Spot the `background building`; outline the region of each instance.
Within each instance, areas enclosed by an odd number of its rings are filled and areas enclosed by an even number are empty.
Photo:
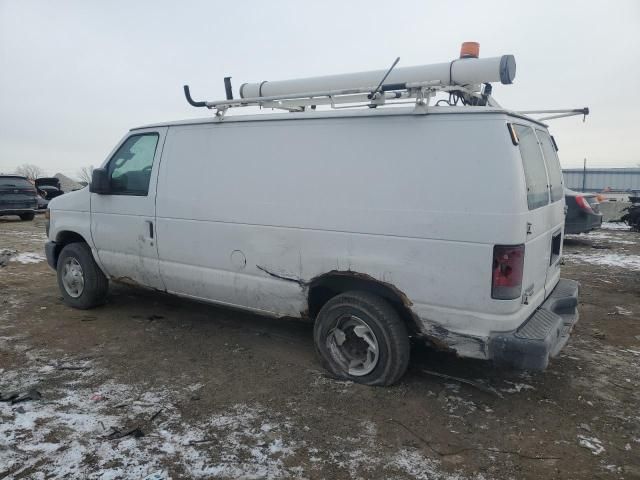
[[[574,168],[570,169],[563,169],[564,178],[566,187],[576,191],[599,192],[607,191],[622,192],[640,191],[640,168],[588,168],[585,170],[581,168]]]

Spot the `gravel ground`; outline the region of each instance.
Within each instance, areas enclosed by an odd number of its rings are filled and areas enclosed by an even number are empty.
[[[6,217],[0,219],[0,360],[0,395],[15,391],[29,397],[20,403],[0,402],[0,478],[143,478],[157,473],[157,478],[406,478],[431,479],[640,478],[640,235],[613,226],[588,235],[570,236],[565,243],[563,276],[581,281],[581,318],[567,347],[545,372],[532,373],[497,370],[486,362],[461,359],[415,345],[409,372],[399,384],[390,388],[371,388],[327,378],[314,356],[311,324],[268,319],[241,312],[209,306],[141,289],[112,285],[107,305],[91,311],[77,311],[63,306],[54,276],[43,258],[44,224],[41,218],[29,223]],[[473,380],[478,386],[427,374],[426,370]]]

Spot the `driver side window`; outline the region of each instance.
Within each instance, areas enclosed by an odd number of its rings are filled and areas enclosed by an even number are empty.
[[[146,196],[148,192],[152,167],[159,136],[155,133],[135,135],[128,138],[111,159],[108,166],[108,171],[110,182],[111,192],[116,194]]]

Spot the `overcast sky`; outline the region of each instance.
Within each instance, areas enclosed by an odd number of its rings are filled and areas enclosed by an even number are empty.
[[[22,163],[38,164],[49,174],[60,172],[73,177],[82,166],[99,166],[117,141],[132,127],[157,121],[206,116],[213,112],[188,106],[183,97],[181,85],[190,84],[195,98],[217,99],[224,97],[223,76],[232,75],[235,92],[241,83],[385,68],[399,55],[403,66],[449,61],[458,55],[461,41],[471,40],[481,42],[480,56],[516,55],[517,73],[514,85],[494,85],[494,97],[506,107],[516,110],[591,107],[586,123],[575,117],[551,121],[551,129],[559,144],[562,167],[581,166],[585,156],[590,166],[638,166],[640,162],[640,95],[640,1],[543,1],[528,2],[336,1],[54,1],[0,0],[0,171],[9,172]]]

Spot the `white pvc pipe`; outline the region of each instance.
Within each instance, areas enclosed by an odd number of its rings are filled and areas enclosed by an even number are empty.
[[[498,82],[509,84],[513,82],[516,70],[515,59],[513,55],[504,55],[499,57],[483,58],[468,58],[458,59],[451,62],[427,65],[395,68],[386,79],[385,84],[396,84],[420,82],[437,82],[442,85],[472,85],[484,83]],[[300,94],[306,92],[363,88],[375,88],[386,73],[386,69],[373,71],[278,81],[270,81],[242,84],[240,88],[240,98],[248,98]]]

